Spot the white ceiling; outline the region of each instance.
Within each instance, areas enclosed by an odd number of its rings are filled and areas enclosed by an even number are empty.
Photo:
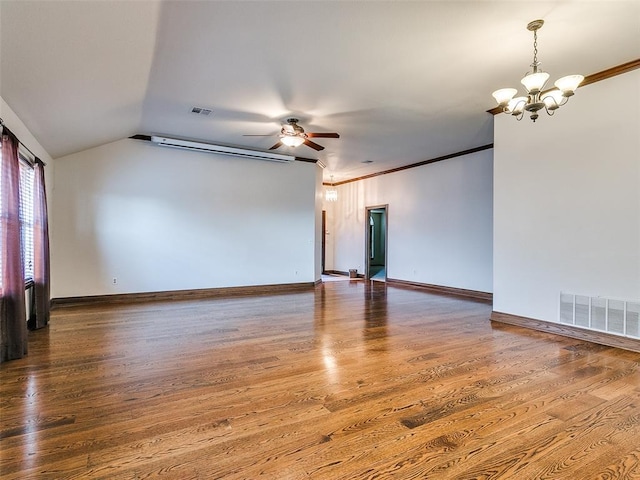
[[[26,1],[0,0],[1,37],[0,94],[54,158],[136,134],[157,133],[267,150],[278,137],[247,137],[242,134],[278,134],[281,122],[294,115],[308,132],[340,132],[341,139],[316,139],[326,149],[320,153],[301,145],[294,154],[326,163],[325,179],[334,174],[335,182],[492,143],[493,119],[486,111],[495,105],[490,93],[499,87],[518,86],[532,59],[532,34],[525,29],[528,22],[538,18],[546,20],[538,38],[539,58],[552,80],[570,73],[591,74],[640,57],[640,1],[370,1]],[[214,111],[208,118],[190,113],[192,106],[208,107]],[[579,92],[570,102],[580,102]]]

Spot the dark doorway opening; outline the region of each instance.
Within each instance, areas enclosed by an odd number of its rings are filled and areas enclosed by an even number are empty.
[[[365,252],[366,258],[366,263],[365,278],[371,280],[386,281],[387,277],[388,225],[388,205],[381,205],[383,206],[366,207],[366,214],[365,218],[366,226],[365,240],[366,244]]]

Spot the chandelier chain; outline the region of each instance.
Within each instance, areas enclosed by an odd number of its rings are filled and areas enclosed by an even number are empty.
[[[537,30],[534,30],[534,53],[533,64],[536,65],[537,65],[538,61],[537,63]]]

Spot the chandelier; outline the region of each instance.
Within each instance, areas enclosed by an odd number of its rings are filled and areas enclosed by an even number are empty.
[[[528,72],[521,81],[527,92],[527,96],[514,97],[518,91],[514,88],[506,88],[497,90],[492,94],[504,112],[513,115],[520,121],[523,117],[525,111],[530,112],[530,118],[534,123],[539,116],[538,111],[544,109],[548,115],[553,115],[558,108],[566,103],[584,79],[583,75],[568,75],[557,80],[554,84],[556,88],[543,91],[550,74],[541,70],[540,63],[537,58],[537,32],[545,23],[542,19],[531,21],[526,28],[534,33],[534,53],[532,66],[532,71]]]
[[[326,201],[331,202],[336,202],[338,198],[338,193],[333,182],[333,175],[330,176],[331,180],[331,182],[329,185],[333,188],[325,190],[325,197]]]

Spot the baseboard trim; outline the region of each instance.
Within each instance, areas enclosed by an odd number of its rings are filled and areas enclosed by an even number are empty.
[[[316,287],[317,282],[303,282],[305,283],[282,284],[230,287],[169,291],[117,294],[90,296],[55,298],[51,300],[51,309],[79,305],[123,304],[156,301],[189,300],[212,298],[239,297],[286,294],[312,290]]]
[[[349,273],[347,272],[336,270],[326,270],[322,273],[330,275],[340,275],[349,276]]]
[[[493,322],[503,323],[576,339],[598,344],[619,348],[640,353],[640,341],[610,334],[602,332],[596,332],[562,324],[529,318],[501,312],[492,311],[490,319]]]
[[[493,299],[493,293],[451,287],[429,284],[390,278],[387,278],[386,283],[393,286],[401,286],[417,288],[432,293],[459,296],[476,299],[488,303],[492,303]]]
[[[349,272],[342,271],[336,270],[326,270],[322,273],[332,275],[340,275],[350,277],[350,276]],[[364,278],[364,274],[357,274],[357,278]]]

